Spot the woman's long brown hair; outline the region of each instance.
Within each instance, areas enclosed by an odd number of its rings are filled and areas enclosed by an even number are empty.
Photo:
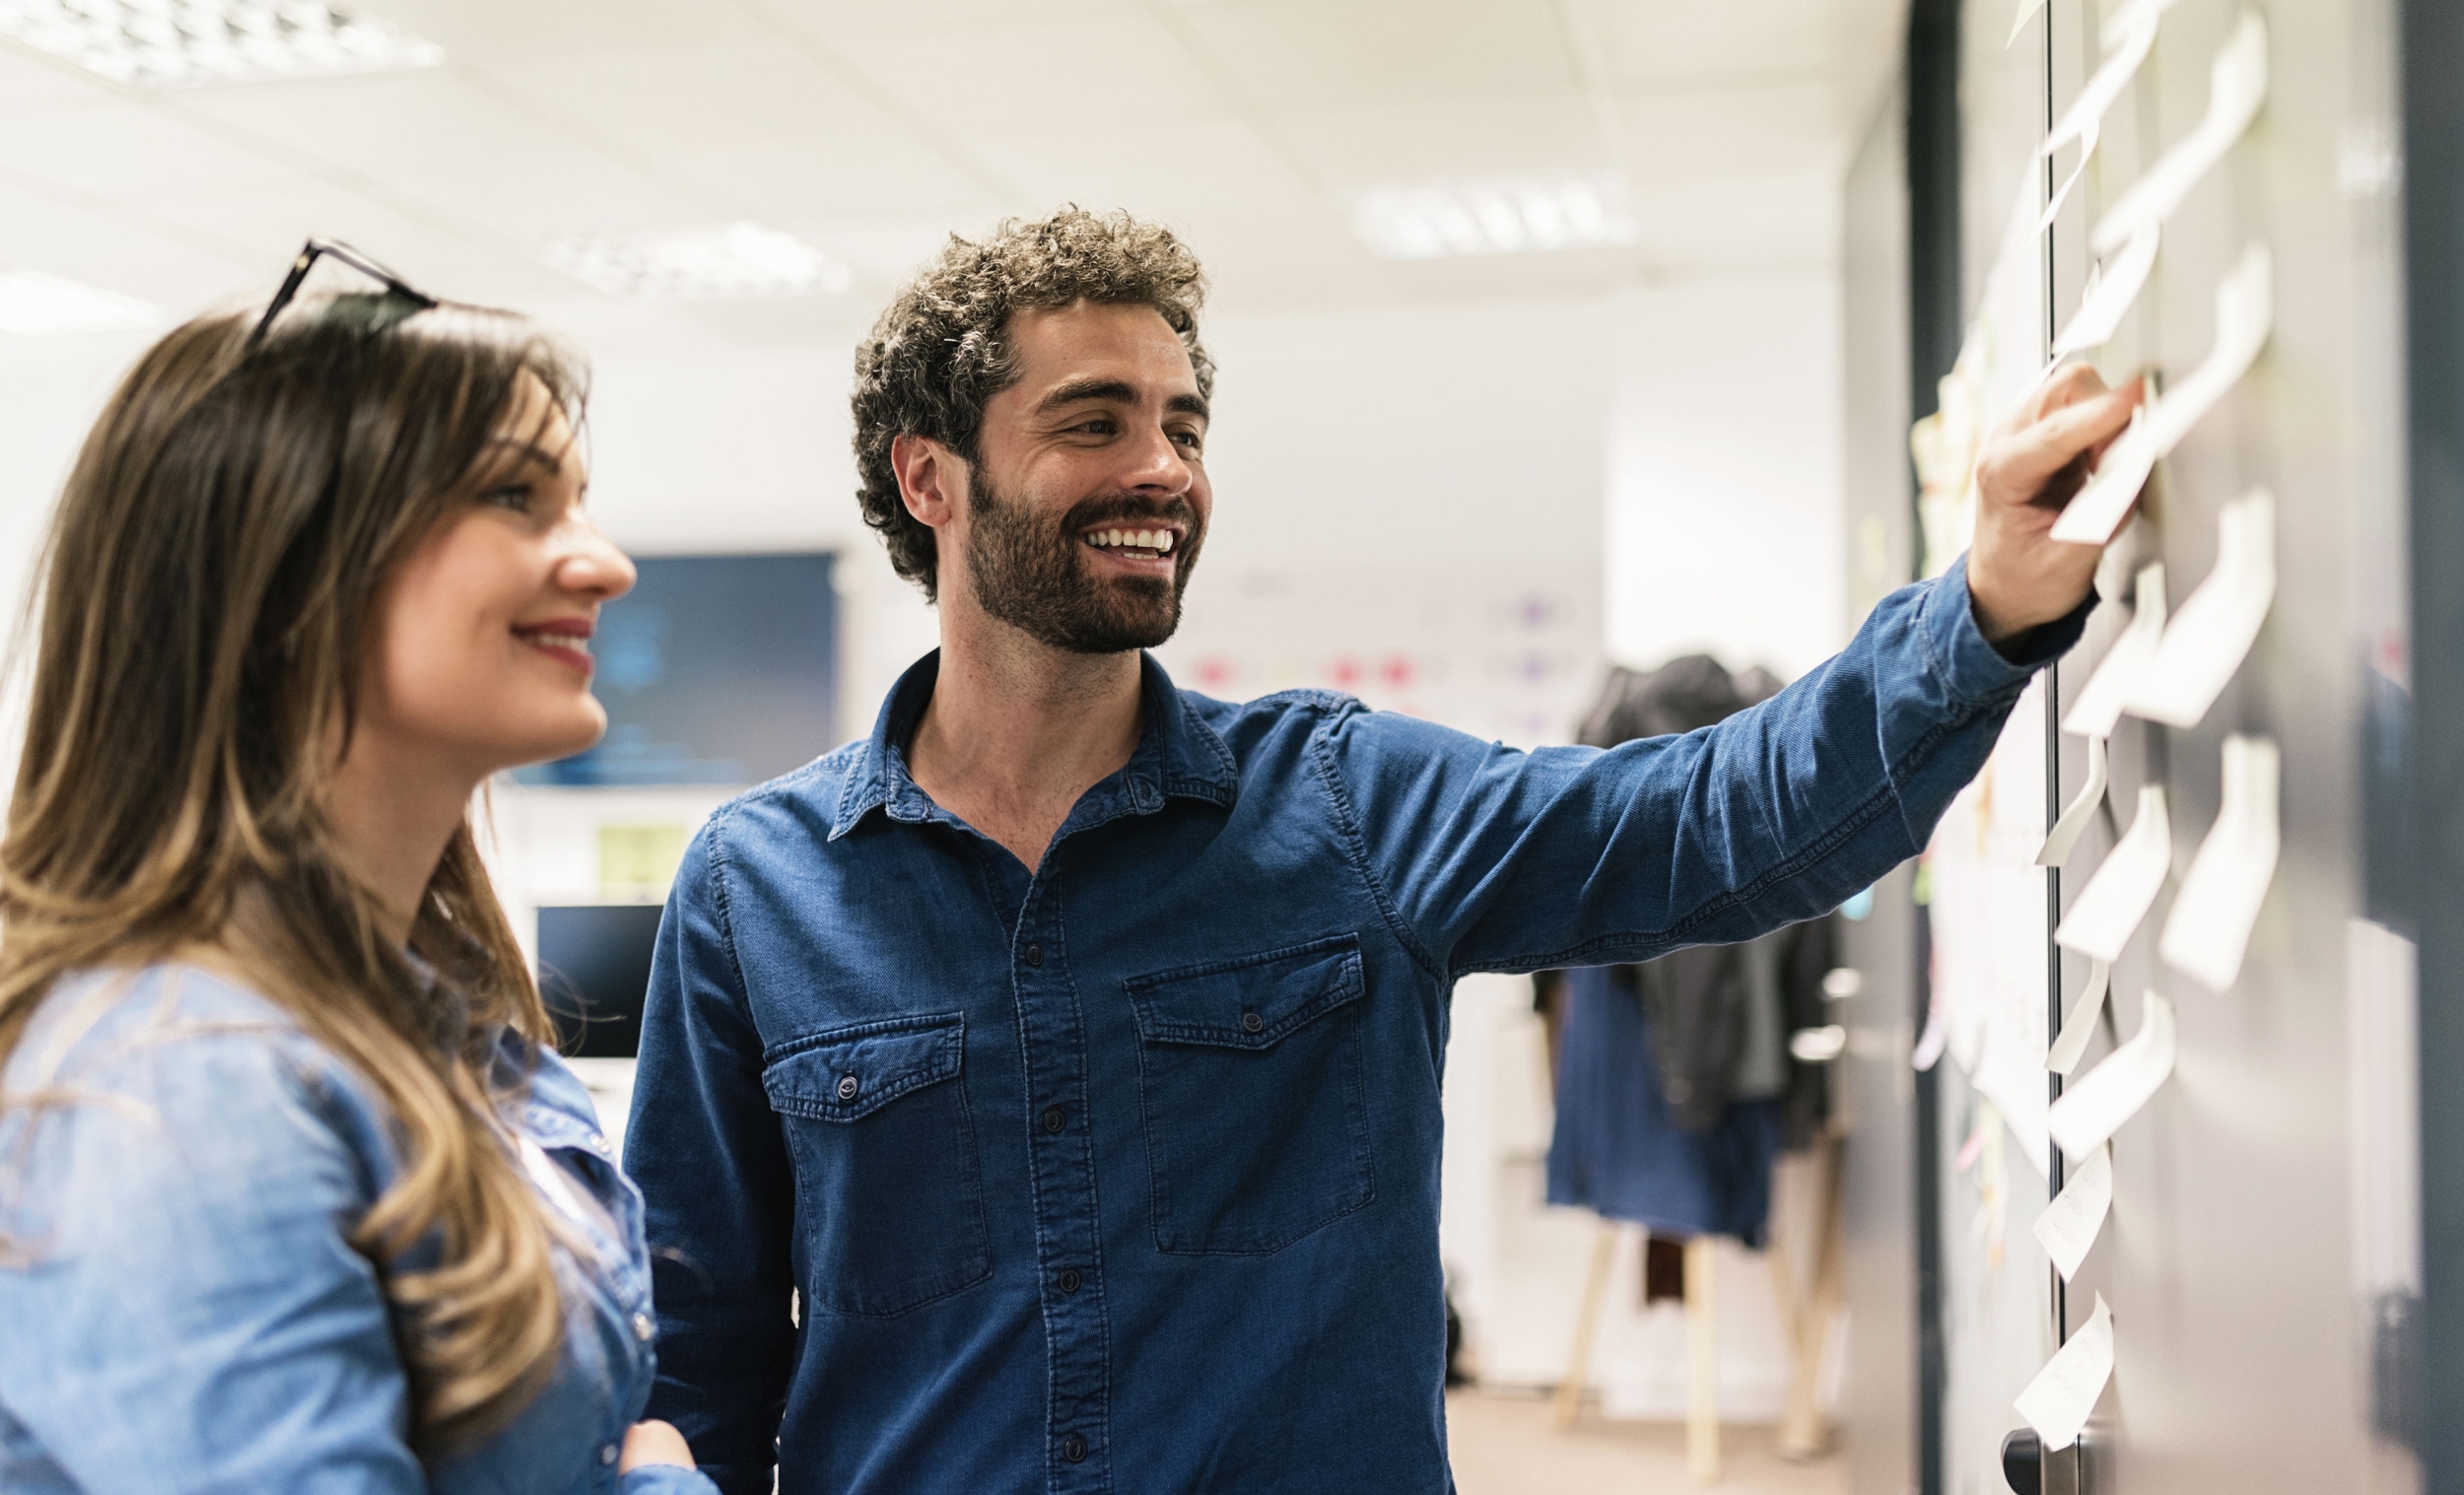
[[[376,602],[390,567],[469,495],[488,443],[531,377],[578,417],[580,369],[530,324],[510,314],[446,306],[375,331],[375,298],[341,298],[297,308],[251,351],[251,316],[209,315],[176,328],[148,351],[109,399],[69,476],[44,552],[29,726],[0,854],[0,1062],[60,978],[86,969],[137,967],[203,949],[236,970],[365,1078],[391,1110],[401,1171],[352,1233],[384,1281],[415,1404],[415,1439],[430,1454],[464,1446],[509,1422],[554,1370],[563,1337],[547,1222],[498,1121],[519,1081],[491,1060],[504,1028],[544,1043],[552,1031],[465,823],[452,838],[415,919],[408,954],[382,933],[376,903],[335,859],[326,793],[365,683]]]

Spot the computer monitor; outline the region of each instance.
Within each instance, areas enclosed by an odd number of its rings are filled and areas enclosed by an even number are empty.
[[[538,909],[539,981],[542,996],[558,1031],[560,1052],[572,1057],[635,1058],[638,1054],[642,1017],[662,908],[656,904],[548,906]]]
[[[514,771],[517,783],[563,786],[628,786],[757,783],[795,768],[835,746],[837,628],[834,557],[825,553],[641,558],[638,582],[628,594],[603,606],[593,646],[598,666],[592,689],[608,714],[609,727],[600,743],[577,756]]]

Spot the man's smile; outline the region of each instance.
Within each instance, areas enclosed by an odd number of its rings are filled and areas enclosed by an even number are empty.
[[[1140,572],[1170,569],[1170,553],[1182,538],[1176,526],[1152,521],[1132,521],[1128,523],[1112,522],[1091,526],[1079,532],[1082,543]]]

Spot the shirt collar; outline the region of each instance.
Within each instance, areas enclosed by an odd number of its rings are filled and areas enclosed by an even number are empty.
[[[1124,769],[1089,794],[1110,793],[1128,813],[1154,813],[1171,797],[1201,799],[1228,808],[1237,799],[1238,768],[1221,736],[1199,717],[1151,653],[1139,652],[1144,711],[1140,743]],[[848,835],[872,810],[879,807],[894,820],[920,822],[931,817],[936,809],[909,774],[905,752],[938,678],[938,648],[911,665],[889,692],[855,770],[845,781],[829,840]]]

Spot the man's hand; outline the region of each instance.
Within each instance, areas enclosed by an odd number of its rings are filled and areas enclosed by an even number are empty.
[[[2064,507],[2085,485],[2108,446],[2124,431],[2141,400],[2143,385],[2139,379],[2109,392],[2092,369],[2076,364],[2061,371],[1987,438],[1976,468],[1976,517],[1966,572],[1975,620],[1989,642],[1998,643],[2070,614],[2089,592],[2101,547],[2055,542],[2048,534]]]
[[[632,1425],[623,1439],[619,1472],[627,1472],[647,1464],[667,1464],[692,1469],[697,1466],[686,1441],[672,1424],[659,1420],[646,1420]]]

